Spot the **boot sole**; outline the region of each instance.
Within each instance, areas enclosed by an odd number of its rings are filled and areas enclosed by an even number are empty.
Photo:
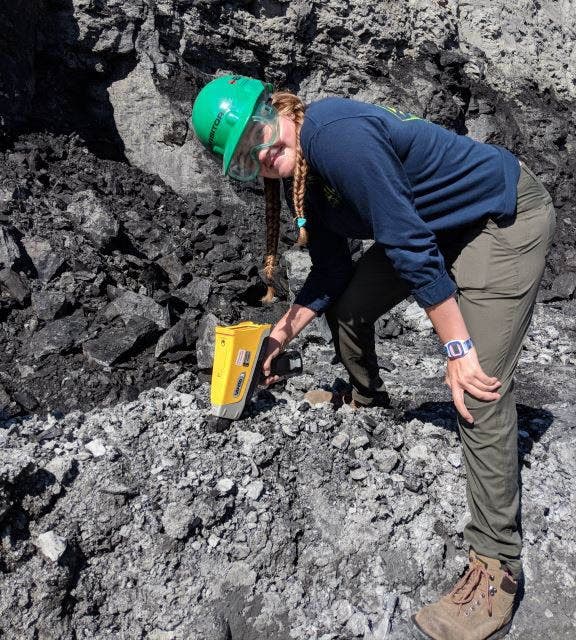
[[[436,639],[424,632],[419,626],[415,619],[415,615],[411,616],[411,621],[413,625],[413,629],[412,629],[414,637],[420,640],[436,640]],[[507,635],[512,625],[512,620],[510,622],[485,639],[486,640],[499,640]]]

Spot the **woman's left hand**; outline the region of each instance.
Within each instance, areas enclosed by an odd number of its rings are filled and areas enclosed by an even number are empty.
[[[268,338],[266,353],[263,360],[262,371],[263,379],[261,380],[261,384],[266,387],[279,381],[282,377],[275,375],[271,375],[272,362],[283,350],[287,340],[285,336],[278,336],[273,333]]]
[[[501,382],[495,377],[487,376],[481,368],[475,348],[474,348],[463,357],[456,359],[448,360],[445,381],[451,390],[454,404],[459,414],[469,423],[474,423],[473,418],[464,403],[464,396],[465,392],[477,399],[484,401],[492,401],[500,399],[500,395],[496,390],[501,386]]]

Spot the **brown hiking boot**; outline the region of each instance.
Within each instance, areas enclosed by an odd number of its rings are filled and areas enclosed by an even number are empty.
[[[340,407],[344,404],[346,404],[353,408],[357,406],[350,393],[345,393],[321,389],[314,389],[305,393],[304,398],[310,405],[325,404],[330,403],[336,408]]]
[[[505,636],[511,627],[514,602],[518,584],[502,566],[499,560],[480,555],[471,550],[468,568],[464,576],[460,579],[451,592],[437,602],[423,608],[412,618],[415,636],[422,640],[496,640]]]
[[[333,391],[321,389],[315,389],[305,392],[304,399],[311,405],[330,403],[337,409],[344,405],[346,405],[352,409],[356,409],[370,407],[384,407],[386,408],[390,406],[390,398],[385,390],[378,391],[376,395],[370,403],[361,403],[353,399],[352,395],[349,391],[343,392]]]

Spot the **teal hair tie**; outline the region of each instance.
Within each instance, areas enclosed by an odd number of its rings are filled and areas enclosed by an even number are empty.
[[[307,220],[305,217],[297,217],[296,220],[296,224],[299,229],[300,229],[306,226]]]

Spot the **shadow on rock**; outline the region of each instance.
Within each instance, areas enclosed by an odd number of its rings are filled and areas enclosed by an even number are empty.
[[[114,81],[127,75],[136,65],[135,48],[108,42],[109,35],[106,31],[106,15],[95,12],[91,29],[80,23],[72,0],[59,0],[44,7],[32,28],[36,33],[36,37],[28,42],[29,56],[33,63],[29,63],[30,84],[33,88],[23,109],[24,115],[18,119],[26,129],[51,131],[57,134],[77,132],[85,139],[91,151],[100,157],[126,161],[123,142],[116,127],[113,108],[108,95],[108,86]],[[134,20],[134,39],[140,27],[140,20]]]
[[[538,441],[554,421],[554,415],[545,409],[532,407],[522,404],[517,404],[516,407],[518,416],[519,446],[521,457],[531,451],[533,443]],[[415,419],[442,427],[452,431],[457,431],[457,412],[452,402],[425,402],[418,407],[406,411],[402,417],[402,421],[408,422]]]

